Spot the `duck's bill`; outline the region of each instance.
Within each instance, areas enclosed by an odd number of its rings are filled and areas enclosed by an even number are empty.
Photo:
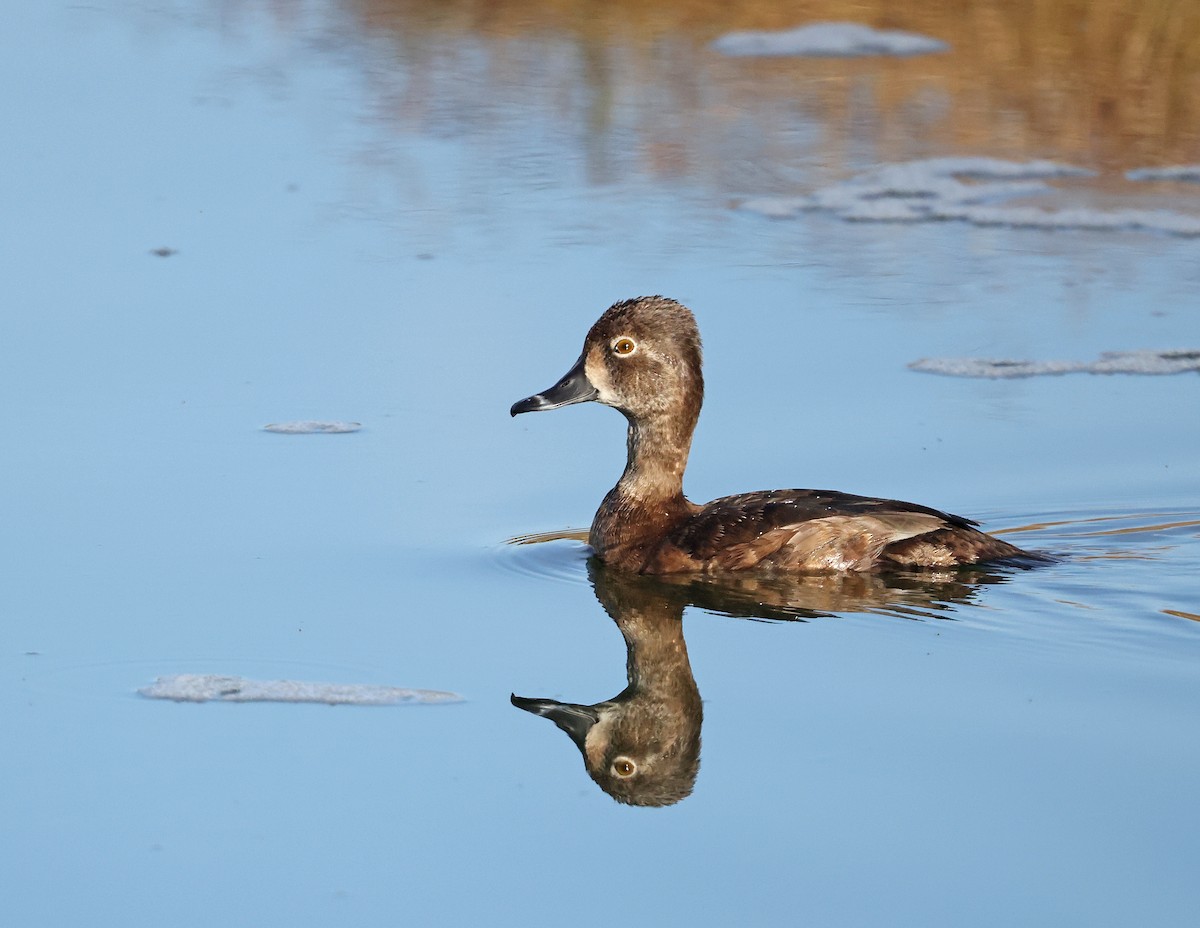
[[[595,400],[598,394],[596,389],[588,379],[584,370],[585,359],[582,355],[573,367],[553,386],[547,390],[521,400],[512,406],[510,412],[512,416],[527,412],[551,410],[565,406]]]
[[[594,707],[560,702],[550,699],[542,699],[522,697],[512,694],[510,698],[513,705],[524,710],[552,720],[563,731],[568,734],[580,749],[584,749],[587,732],[599,721],[599,713]]]

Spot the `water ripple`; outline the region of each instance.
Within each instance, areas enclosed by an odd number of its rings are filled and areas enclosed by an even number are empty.
[[[1118,559],[1153,560],[1166,552],[1195,541],[1200,535],[1200,511],[1173,511],[1148,510],[1144,511],[1095,513],[1059,513],[1047,514],[1032,522],[994,532],[999,535],[1021,534],[1021,545],[1051,549],[1074,559]],[[1108,539],[1120,539],[1120,545]]]
[[[523,575],[563,582],[587,584],[586,562],[592,551],[587,544],[587,529],[564,529],[552,531],[519,535],[509,539],[493,550],[497,561],[504,569]]]

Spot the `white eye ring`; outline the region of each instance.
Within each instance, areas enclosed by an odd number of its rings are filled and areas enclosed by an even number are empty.
[[[613,340],[610,346],[614,354],[623,357],[627,357],[635,352],[637,348],[637,344],[634,339],[628,336],[619,336]]]
[[[627,757],[623,756],[617,758],[612,765],[612,772],[618,777],[624,779],[630,778],[638,772],[637,764]]]

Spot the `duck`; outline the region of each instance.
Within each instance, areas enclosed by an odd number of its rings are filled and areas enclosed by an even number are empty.
[[[621,477],[600,503],[587,536],[594,555],[607,566],[646,575],[764,573],[833,573],[956,567],[1002,562],[1025,566],[1046,559],[981,531],[976,521],[918,504],[820,489],[782,489],[735,494],[700,505],[685,498],[682,482],[704,395],[701,340],[694,314],[681,302],[656,294],[625,300],[611,305],[588,331],[579,359],[553,387],[515,402],[510,411],[512,416],[593,401],[619,410],[627,420],[627,461]]]

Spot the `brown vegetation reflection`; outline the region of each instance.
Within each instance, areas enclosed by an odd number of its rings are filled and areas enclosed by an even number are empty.
[[[883,612],[902,616],[947,617],[951,604],[969,602],[980,584],[1002,582],[1007,574],[974,570],[924,571],[889,576],[878,574],[800,575],[769,578],[741,577],[650,577],[608,569],[595,556],[588,561],[588,574],[598,599],[627,642],[627,687],[614,697],[595,704],[570,703],[546,698],[511,696],[513,705],[553,721],[579,748],[586,770],[598,786],[619,802],[644,806],[665,806],[691,795],[699,768],[703,708],[683,637],[683,612],[692,604],[714,612],[749,618],[798,620],[838,612]]]
[[[768,190],[757,171],[807,161],[843,170],[846,165],[940,154],[983,154],[1009,158],[1055,158],[1109,171],[1200,160],[1200,4],[1192,0],[939,0],[923,3],[876,0],[705,0],[580,2],[573,0],[344,0],[360,29],[393,42],[409,66],[408,79],[382,102],[384,116],[431,128],[503,120],[505,107],[544,107],[563,131],[584,140],[592,180],[632,158],[640,172],[722,181],[724,188]],[[707,46],[721,33],[745,29],[780,29],[831,19],[922,33],[949,42],[950,52],[904,59],[725,59]]]

